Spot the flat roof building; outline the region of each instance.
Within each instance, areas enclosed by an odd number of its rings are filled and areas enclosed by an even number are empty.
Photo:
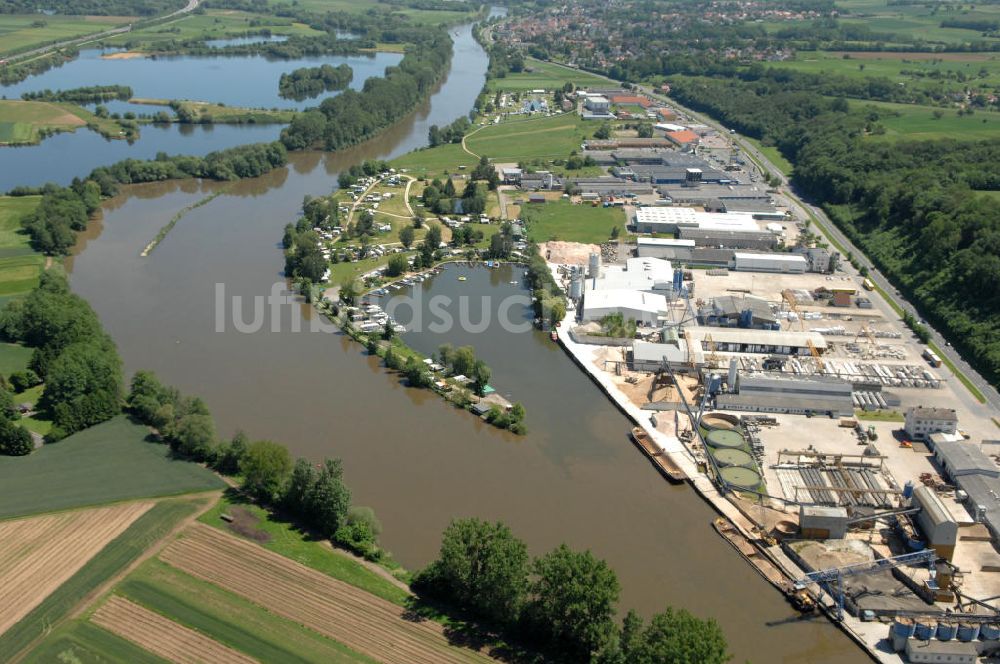
[[[708,227],[682,227],[677,231],[680,238],[694,240],[697,246],[718,247],[732,249],[752,249],[764,251],[774,249],[778,244],[778,237],[766,230],[735,230],[714,226]]]
[[[953,479],[966,475],[977,474],[995,478],[1000,477],[1000,468],[974,443],[964,441],[953,441],[943,440],[935,444],[934,451],[935,458],[948,475]]]
[[[608,265],[601,268],[600,276],[590,279],[586,285],[586,290],[602,290],[629,289],[641,291],[668,291],[672,290],[673,274],[673,268],[670,261],[651,257],[634,257],[626,260],[625,265]]]
[[[809,263],[803,255],[784,253],[756,253],[736,252],[734,256],[734,270],[739,271],[766,272],[789,274],[802,274],[806,272]]]
[[[656,325],[667,316],[668,301],[663,295],[628,289],[604,289],[585,291],[581,316],[584,321],[596,321],[613,314],[621,314],[625,320],[634,320],[638,323],[648,326]]]
[[[689,366],[689,361],[686,343],[682,338],[672,343],[656,343],[639,340],[635,341],[632,346],[630,368],[635,371],[657,371],[665,358],[670,365],[676,367]]]
[[[688,207],[642,207],[636,209],[634,223],[638,233],[676,233],[683,228],[716,229],[734,231],[760,231],[759,225],[751,214],[734,214],[705,212]]]
[[[816,414],[839,417],[853,415],[852,385],[839,379],[825,378],[795,379],[740,375],[737,380],[737,391],[720,394],[716,397],[716,406],[721,409],[730,410],[811,415]]]
[[[727,353],[742,353],[800,355],[811,355],[810,344],[820,352],[826,351],[827,343],[823,335],[815,332],[809,332],[690,326],[684,328],[684,334],[690,346],[710,353],[706,339],[711,335],[716,351]]]

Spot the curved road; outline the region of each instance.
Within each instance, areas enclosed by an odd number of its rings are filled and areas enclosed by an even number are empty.
[[[902,310],[910,313],[920,321],[924,317],[872,263],[861,249],[854,245],[835,225],[821,209],[801,199],[795,191],[788,177],[751,143],[742,135],[729,133],[728,129],[709,117],[685,107],[674,100],[659,94],[647,86],[636,86],[636,89],[649,96],[682,111],[690,117],[718,130],[722,135],[727,135],[762,168],[778,176],[781,182],[778,192],[802,212],[804,218],[813,218],[823,233],[851,253],[860,265],[868,269],[870,279]],[[955,392],[972,410],[986,417],[992,417],[996,410],[1000,410],[1000,393],[970,365],[961,356],[937,330],[925,323],[933,342],[940,350],[986,398],[985,408],[964,386],[956,387]],[[860,273],[846,260],[841,262],[843,271],[860,283]],[[884,312],[889,316],[899,316],[893,309],[886,307]],[[577,69],[549,61],[551,63],[573,71]],[[606,77],[601,77],[617,85],[622,83]],[[873,301],[881,301],[881,297],[874,297]]]
[[[77,46],[107,37],[130,32],[135,24],[129,24],[124,26],[105,31],[78,37],[10,56],[5,62],[12,63],[16,60],[30,59],[67,46]],[[186,6],[169,14],[149,20],[154,20],[168,19],[189,13],[200,5],[201,0],[189,0]]]

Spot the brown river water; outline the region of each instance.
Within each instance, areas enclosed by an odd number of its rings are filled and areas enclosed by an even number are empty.
[[[288,444],[294,454],[316,459],[342,457],[356,504],[373,506],[384,526],[383,543],[408,569],[420,568],[435,557],[443,528],[455,517],[475,516],[506,521],[536,555],[564,542],[608,560],[622,582],[621,608],[635,608],[647,616],[671,604],[720,621],[737,662],[863,662],[868,658],[826,619],[799,620],[796,613],[710,526],[715,513],[691,488],[669,486],[627,439],[631,424],[548,337],[537,333],[509,333],[495,326],[480,334],[409,334],[412,344],[428,352],[445,339],[457,345],[471,343],[492,368],[494,385],[526,406],[529,435],[513,438],[444,403],[430,392],[408,389],[341,334],[292,330],[295,324],[307,329],[313,310],[297,302],[278,307],[259,332],[241,333],[227,315],[217,320],[217,291],[244,298],[244,320],[251,321],[251,300],[283,284],[280,239],[283,225],[295,219],[304,196],[330,193],[342,168],[366,158],[390,158],[424,145],[429,124],[445,125],[469,109],[483,81],[487,58],[465,26],[455,29],[456,53],[452,71],[434,96],[408,120],[362,147],[336,154],[302,153],[292,155],[289,166],[260,178],[227,184],[187,182],[134,186],[106,205],[102,219],[84,234],[69,264],[73,288],[93,305],[118,344],[128,372],[147,367],[184,392],[203,396],[213,411],[223,436],[243,428],[252,438],[270,438]],[[452,270],[421,287],[453,295],[520,294],[517,269],[487,271],[478,267],[459,290]],[[138,254],[176,212],[223,186],[226,193],[184,217],[150,257]]]

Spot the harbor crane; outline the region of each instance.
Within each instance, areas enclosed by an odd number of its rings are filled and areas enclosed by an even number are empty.
[[[882,558],[867,562],[858,563],[846,566],[811,572],[794,582],[794,588],[803,589],[814,583],[818,584],[822,588],[836,601],[836,614],[835,618],[839,621],[843,620],[844,596],[844,579],[848,577],[893,569],[905,566],[927,564],[932,579],[936,572],[934,565],[938,556],[932,548],[888,558]]]

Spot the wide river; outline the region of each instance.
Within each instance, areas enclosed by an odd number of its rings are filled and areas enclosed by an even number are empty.
[[[710,526],[714,511],[689,488],[669,486],[627,439],[631,424],[554,344],[538,333],[507,333],[496,327],[479,335],[416,336],[413,343],[433,348],[444,337],[457,345],[471,342],[493,368],[493,383],[527,406],[529,435],[511,437],[446,404],[429,392],[411,390],[383,371],[360,347],[337,334],[307,331],[312,310],[298,303],[276,307],[257,332],[240,332],[228,315],[216,316],[220,290],[227,308],[235,295],[243,298],[244,320],[252,321],[252,300],[283,286],[280,240],[282,226],[296,217],[304,196],[330,193],[342,168],[366,158],[390,158],[425,145],[429,125],[444,125],[467,112],[483,84],[488,58],[472,37],[470,25],[453,29],[456,47],[452,68],[437,93],[409,119],[362,147],[336,154],[298,153],[287,167],[260,178],[226,186],[226,193],[183,218],[148,259],[138,253],[174,213],[223,185],[188,182],[136,186],[107,204],[103,217],[81,240],[71,264],[73,288],[92,303],[118,344],[129,372],[147,367],[184,391],[206,398],[224,435],[242,428],[252,437],[284,441],[298,456],[342,458],[356,503],[373,506],[384,525],[383,543],[405,567],[418,568],[435,557],[443,529],[452,518],[468,516],[505,520],[536,554],[562,543],[589,549],[612,564],[622,584],[621,606],[650,614],[670,604],[719,619],[738,662],[862,662],[867,658],[826,619],[800,620],[778,593],[766,584]],[[516,271],[472,269],[460,292],[475,296],[521,293]],[[458,289],[454,272],[425,288]]]

